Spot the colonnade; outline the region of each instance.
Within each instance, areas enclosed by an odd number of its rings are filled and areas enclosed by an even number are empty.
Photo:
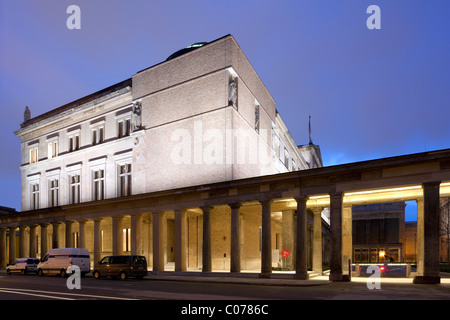
[[[102,220],[112,217],[112,254],[123,254],[121,246],[123,242],[123,215],[114,215],[107,217],[98,213],[98,217],[75,220],[65,215],[58,219],[57,215],[53,216],[53,222],[46,221],[41,223],[35,219],[31,225],[21,222],[15,225],[11,222],[0,224],[0,267],[5,268],[7,263],[12,263],[16,258],[16,231],[19,230],[18,257],[35,256],[37,252],[37,227],[40,226],[41,254],[45,254],[50,248],[47,229],[51,225],[53,229],[51,247],[57,248],[63,245],[59,230],[65,226],[65,248],[74,246],[72,235],[74,222],[78,222],[78,247],[85,247],[87,238],[86,225],[88,221],[93,220],[93,250],[90,257],[95,262],[100,260],[102,253]],[[240,216],[244,208],[249,208],[249,202],[231,202],[227,204],[216,204],[204,205],[192,208],[177,208],[172,210],[174,217],[174,242],[175,272],[186,272],[188,268],[188,238],[187,213],[192,210],[202,216],[201,272],[208,273],[213,271],[212,262],[211,218],[217,206],[226,206],[230,212],[229,220],[223,223],[229,223],[230,259],[230,273],[238,273],[242,271],[242,258],[241,245],[242,232]],[[423,183],[423,199],[418,200],[418,248],[417,252],[418,274],[414,281],[418,283],[434,283],[439,280],[439,249],[438,245],[439,229],[439,195],[440,181]],[[344,192],[330,192],[329,197],[331,245],[330,252],[330,281],[348,281],[351,274],[348,263],[352,256],[351,204],[344,202]],[[288,200],[295,203],[296,219],[295,226],[287,227],[284,242],[292,244],[293,264],[296,279],[308,279],[307,262],[307,204],[309,196],[305,195]],[[253,208],[258,207],[261,215],[260,226],[261,230],[260,247],[260,277],[269,277],[272,272],[272,206],[278,199],[263,198],[256,201],[250,201]],[[165,247],[167,240],[165,225],[165,210],[144,214],[151,217],[152,260],[150,264],[154,273],[165,271]],[[321,208],[311,208],[313,212],[314,226],[312,246],[313,250],[312,260],[313,270],[322,273],[322,226],[320,214]],[[130,254],[143,254],[143,221],[144,213],[130,213]],[[7,245],[7,229],[9,234],[9,249]],[[29,227],[29,238],[25,235]],[[7,249],[9,253],[7,261]]]

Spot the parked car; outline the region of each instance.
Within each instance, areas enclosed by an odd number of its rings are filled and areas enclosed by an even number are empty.
[[[93,274],[94,278],[99,279],[102,277],[118,277],[123,280],[129,277],[134,277],[140,279],[147,275],[147,262],[145,256],[133,255],[115,255],[113,256],[107,256],[100,260],[94,267]]]
[[[17,259],[11,264],[7,266],[7,273],[9,274],[17,272],[18,273],[24,274],[32,272],[32,273],[36,273],[37,269],[37,265],[39,264],[40,260],[37,258],[20,258],[18,259]]]
[[[58,274],[62,276],[66,276],[68,267],[74,265],[79,266],[82,276],[90,272],[90,261],[89,250],[82,248],[59,248],[55,249],[51,249],[40,261],[37,267],[38,275],[42,276],[45,274]]]

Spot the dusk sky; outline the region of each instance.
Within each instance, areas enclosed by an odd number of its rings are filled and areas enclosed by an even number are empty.
[[[209,42],[228,34],[232,34],[277,103],[277,108],[297,144],[308,144],[308,115],[312,116],[312,140],[321,147],[324,166],[450,148],[450,0],[369,0],[293,0],[289,1],[245,0],[164,1],[84,0],[0,0],[0,116],[2,120],[0,148],[3,155],[1,162],[0,206],[13,207],[20,211],[20,140],[12,133],[21,127],[25,106],[29,106],[33,117],[124,80],[141,70],[163,61],[172,53],[195,42]],[[365,23],[371,15],[365,12],[370,5],[377,5],[381,10],[381,29],[369,30]],[[70,15],[66,11],[71,4],[81,8],[81,29],[69,30],[65,24]]]

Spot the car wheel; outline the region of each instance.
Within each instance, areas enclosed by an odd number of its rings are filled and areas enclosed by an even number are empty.
[[[124,280],[128,277],[127,276],[125,272],[121,272],[119,276],[120,280]]]
[[[60,276],[62,277],[66,277],[67,274],[65,269],[61,269],[60,272]]]
[[[38,271],[38,275],[42,277],[43,275],[44,277],[44,273],[42,269],[39,269]]]
[[[93,275],[95,279],[100,279],[101,277],[99,271],[94,271]]]
[[[25,275],[26,271],[25,269],[21,269],[20,271],[21,275]]]
[[[7,269],[7,274],[10,275],[11,275],[11,270],[9,269]]]

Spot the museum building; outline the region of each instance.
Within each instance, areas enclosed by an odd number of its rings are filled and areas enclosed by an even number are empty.
[[[145,255],[152,271],[224,270],[232,272],[246,270],[267,273],[273,268],[293,269],[295,262],[295,232],[297,203],[283,200],[276,202],[272,199],[248,201],[240,201],[238,189],[229,188],[222,205],[208,205],[213,185],[223,186],[237,180],[321,167],[322,161],[319,147],[313,143],[297,146],[277,110],[274,100],[233,37],[228,35],[211,42],[196,43],[172,54],[167,60],[141,71],[121,82],[33,118],[30,109],[26,107],[24,121],[15,133],[21,144],[21,213],[4,213],[0,218],[0,269],[20,257],[42,257],[50,248],[67,247],[83,247],[89,249],[92,264],[107,255],[128,253]],[[314,268],[321,273],[323,248],[327,242],[311,241],[327,235],[321,220],[326,219],[326,209],[309,210],[309,256],[316,255]],[[289,257],[281,257],[281,249],[289,249]]]

